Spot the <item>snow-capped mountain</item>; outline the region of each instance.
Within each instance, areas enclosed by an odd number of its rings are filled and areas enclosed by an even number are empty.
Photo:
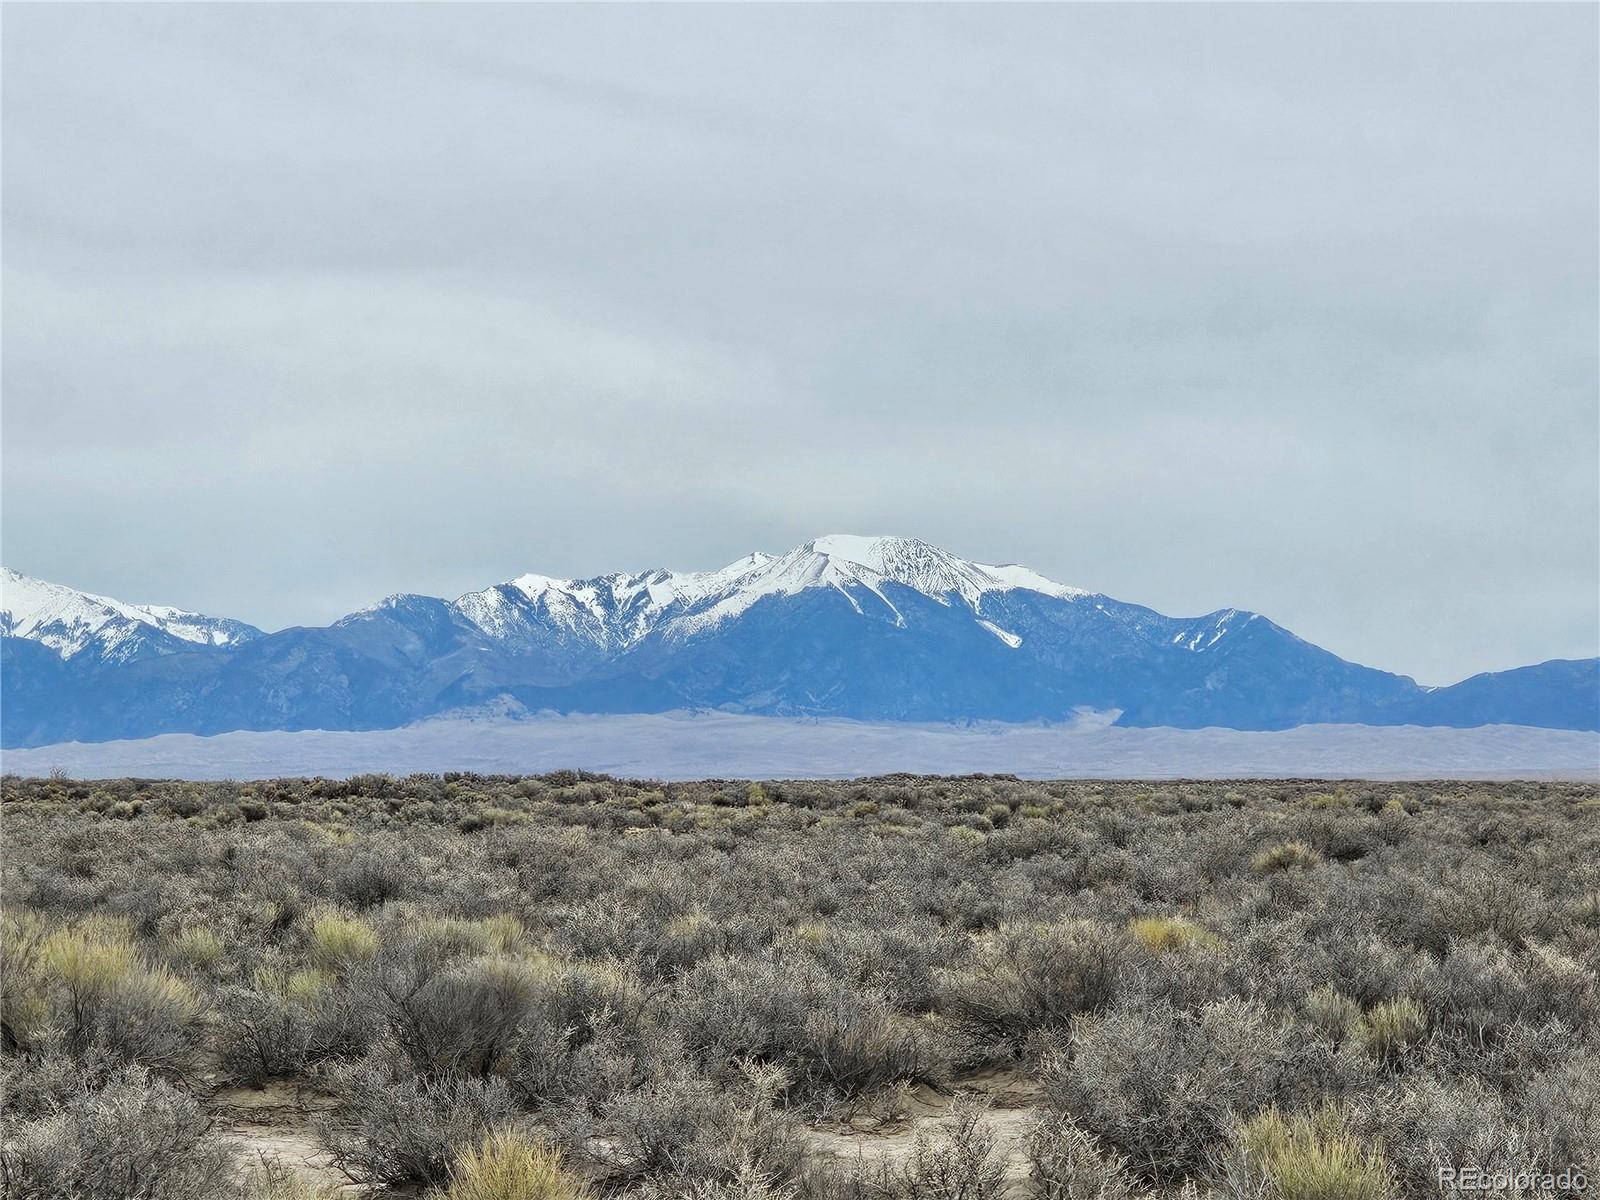
[[[609,650],[623,650],[642,640],[669,614],[679,614],[713,599],[733,595],[774,561],[771,555],[753,553],[717,571],[686,573],[660,569],[634,574],[616,573],[585,580],[562,580],[535,574],[523,575],[509,582],[461,597],[451,607],[488,637],[509,644],[547,639],[554,630],[568,638]]]
[[[972,611],[976,622],[1008,645],[1018,645],[1013,636],[977,618],[985,596],[1023,589],[1058,598],[1084,597],[1090,593],[1049,580],[1023,567],[974,564],[917,539],[834,535],[815,539],[780,557],[756,552],[715,571],[688,573],[659,569],[637,574],[616,573],[585,580],[564,580],[530,574],[456,600],[452,608],[490,638],[508,644],[548,641],[556,631],[563,638],[609,650],[625,650],[658,632],[681,640],[735,618],[767,597],[796,595],[814,587],[833,589],[864,613],[856,596],[865,592],[903,627],[903,618],[884,592],[887,584],[908,588],[944,606],[963,605]]]
[[[1427,690],[1405,677],[1347,662],[1251,612],[1233,608],[1182,619],[1047,579],[1022,566],[975,563],[916,539],[830,535],[777,556],[756,552],[712,572],[653,570],[570,581],[532,573],[452,600],[398,594],[322,628],[296,628],[264,635],[246,625],[163,608],[130,605],[6,573],[0,658],[5,746],[237,729],[382,729],[457,708],[642,713],[701,707],[748,713],[927,721],[1058,721],[1086,708],[1114,715],[1120,725],[1277,729],[1305,723],[1522,724],[1600,730],[1600,660],[1548,663]]]
[[[166,606],[136,605],[28,577],[9,569],[0,569],[0,633],[34,641],[55,651],[64,660],[86,655],[105,663],[127,662],[147,654],[173,653],[190,646],[230,646],[261,635],[261,631],[242,622],[211,617]]]

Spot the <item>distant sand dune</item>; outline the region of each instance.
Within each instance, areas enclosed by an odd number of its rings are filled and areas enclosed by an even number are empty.
[[[633,716],[554,716],[520,720],[434,719],[397,730],[366,732],[234,732],[208,737],[181,734],[98,744],[69,743],[4,753],[0,761],[7,772],[39,776],[57,767],[79,777],[259,778],[268,776],[430,772],[531,773],[566,767],[660,779],[845,777],[900,772],[933,774],[1010,773],[1025,777],[1176,778],[1280,777],[1453,778],[1562,778],[1600,781],[1600,734],[1502,725],[1469,729],[1319,725],[1278,732],[1114,728],[1093,724],[1071,726],[921,725],[677,713]]]

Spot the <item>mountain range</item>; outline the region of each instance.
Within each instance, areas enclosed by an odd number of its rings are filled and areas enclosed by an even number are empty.
[[[269,634],[244,623],[166,607],[133,605],[5,571],[0,588],[0,742],[9,747],[236,730],[385,729],[441,713],[487,705],[567,713],[655,713],[686,709],[887,721],[1061,722],[1087,710],[1114,716],[1117,725],[1270,730],[1315,723],[1465,726],[1498,724],[1600,730],[1600,659],[1556,660],[1435,688],[1339,658],[1252,612],[1232,608],[1184,619],[1049,580],[1022,566],[973,563],[917,539],[831,535],[776,556],[756,552],[717,571],[617,573],[579,581],[529,574],[453,600],[398,594],[322,628],[296,627]]]

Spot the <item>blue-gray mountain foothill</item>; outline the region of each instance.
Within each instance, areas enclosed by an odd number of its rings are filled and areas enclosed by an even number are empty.
[[[0,600],[0,737],[7,748],[239,730],[374,730],[497,701],[531,712],[644,714],[685,710],[906,722],[1063,722],[1094,711],[1122,726],[1280,730],[1308,724],[1512,726],[1600,730],[1600,659],[1557,660],[1427,689],[1409,678],[1345,661],[1252,612],[1234,608],[1182,619],[1046,579],[1023,567],[974,563],[914,539],[836,535],[815,539],[782,556],[754,553],[718,571],[622,573],[575,581],[529,575],[453,600],[397,595],[322,628],[295,627],[275,633],[165,607],[132,605],[5,572]]]

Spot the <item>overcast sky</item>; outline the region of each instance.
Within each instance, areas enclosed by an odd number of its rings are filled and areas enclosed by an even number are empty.
[[[171,603],[274,627],[323,622],[398,590],[454,595],[529,571],[572,576],[658,565],[710,569],[758,547],[778,553],[822,532],[904,533],[1180,615],[1248,606],[1343,656],[1443,684],[1478,671],[1600,651],[1600,435],[1597,6],[616,7],[7,5],[4,10],[4,562],[17,570],[133,601]]]

